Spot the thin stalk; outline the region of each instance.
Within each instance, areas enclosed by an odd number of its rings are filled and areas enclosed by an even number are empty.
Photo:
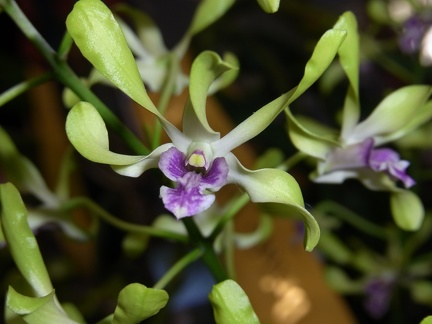
[[[236,276],[236,272],[235,263],[234,261],[235,257],[234,250],[235,252],[234,223],[231,221],[226,224],[225,229],[224,236],[225,250],[224,248],[225,254],[225,262],[227,270],[229,277],[235,280]]]
[[[330,213],[335,216],[356,228],[372,236],[382,239],[386,240],[388,235],[386,231],[381,227],[374,224],[361,217],[355,213],[339,204],[332,201],[323,201],[318,204],[315,208],[315,210]]]
[[[12,87],[4,92],[0,95],[0,106],[2,106],[13,99],[24,93],[30,89],[46,82],[54,78],[52,73],[45,73],[41,75],[36,77],[29,80],[24,81]]]
[[[202,251],[202,259],[210,271],[217,282],[223,281],[229,278],[217,255],[214,250],[213,245],[213,241],[205,238],[201,233],[199,229],[192,218],[188,217],[182,219],[185,226],[188,232],[190,241],[198,248]]]
[[[227,211],[220,220],[210,235],[209,238],[213,242],[216,238],[225,227],[226,223],[227,223],[246,205],[250,200],[249,196],[245,193],[243,193],[240,197],[236,197],[236,198],[232,200],[231,204],[228,206]]]
[[[59,47],[57,52],[57,56],[62,60],[66,60],[66,59],[71,48],[73,44],[73,40],[71,36],[68,31],[66,31],[62,39]]]
[[[159,280],[153,287],[155,289],[164,289],[175,276],[176,276],[187,266],[198,259],[202,254],[202,251],[198,248],[196,248],[184,256],[173,265]]]
[[[79,78],[70,68],[65,61],[61,60],[56,53],[35,28],[18,6],[14,0],[0,1],[5,11],[11,18],[27,38],[32,42],[52,68],[55,78],[69,88],[82,99],[93,104],[106,122],[128,145],[136,154],[147,154],[149,151],[145,146],[112,112],[94,93],[83,84]],[[62,49],[64,55],[67,48]]]
[[[286,160],[280,165],[276,168],[283,170],[288,171],[294,166],[306,158],[308,155],[302,152],[298,152],[296,153]]]
[[[157,237],[173,240],[184,243],[189,242],[188,237],[180,234],[164,230],[157,229],[150,226],[141,225],[135,224],[130,223],[117,218],[108,212],[100,206],[92,201],[86,197],[77,197],[79,198],[74,198],[65,203],[63,207],[67,210],[71,210],[80,207],[86,208],[105,221],[118,228],[127,232],[139,233],[152,236]]]

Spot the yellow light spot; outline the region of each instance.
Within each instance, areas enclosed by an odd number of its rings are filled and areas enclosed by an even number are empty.
[[[201,168],[205,166],[205,162],[206,162],[204,157],[202,154],[198,154],[194,153],[189,157],[188,164],[194,167],[198,167]]]

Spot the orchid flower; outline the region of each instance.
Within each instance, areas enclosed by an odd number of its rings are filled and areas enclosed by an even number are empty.
[[[176,128],[161,114],[148,96],[135,62],[121,29],[108,8],[100,0],[80,0],[75,5],[66,22],[68,30],[81,52],[93,65],[102,74],[133,100],[158,118],[171,141],[156,148],[150,154],[136,156],[115,153],[109,150],[109,141],[106,126],[97,109],[87,102],[79,102],[69,112],[66,123],[66,130],[69,140],[81,155],[94,162],[108,164],[118,173],[126,176],[137,177],[150,168],[159,168],[174,184],[174,188],[162,186],[160,194],[166,208],[179,218],[195,215],[209,208],[215,200],[214,193],[224,186],[231,183],[243,188],[248,194],[252,202],[280,204],[288,208],[290,215],[297,215],[303,218],[306,230],[305,243],[306,250],[312,250],[318,241],[319,228],[313,216],[305,209],[300,189],[294,178],[283,170],[267,168],[252,171],[244,168],[231,151],[263,131],[285,108],[305,91],[323,74],[334,58],[346,35],[344,26],[329,30],[322,36],[305,68],[305,73],[298,86],[259,109],[252,115],[223,137],[211,128],[206,117],[206,97],[215,80],[235,72],[237,68],[230,59],[223,60],[215,53],[209,51],[201,53],[194,61],[191,68],[189,92],[190,98],[185,107],[183,115],[183,132]]]
[[[312,174],[312,178],[315,182],[326,183],[340,183],[349,178],[357,178],[368,188],[374,190],[384,190],[392,192],[391,203],[394,217],[399,226],[405,229],[416,229],[420,226],[424,212],[420,201],[416,195],[409,191],[398,187],[397,182],[401,182],[405,188],[409,188],[416,183],[406,172],[409,162],[401,159],[398,153],[394,149],[379,146],[397,139],[420,126],[432,117],[432,102],[429,98],[432,92],[432,87],[424,85],[407,86],[393,92],[381,101],[371,114],[364,120],[360,122],[360,110],[358,86],[359,57],[358,52],[359,45],[355,19],[352,15],[347,38],[339,49],[340,62],[348,78],[350,84],[343,109],[342,127],[340,133],[301,116],[294,117],[291,111],[287,110],[289,136],[296,148],[317,160],[317,170]]]

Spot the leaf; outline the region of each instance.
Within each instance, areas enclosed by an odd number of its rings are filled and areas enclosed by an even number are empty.
[[[214,286],[209,296],[209,299],[212,305],[216,324],[242,324],[249,323],[247,324],[259,323],[259,320],[253,309],[247,296],[241,287],[234,281],[229,279],[222,282]]]
[[[120,291],[118,299],[118,303],[114,313],[112,324],[133,324],[138,323],[158,313],[166,304],[169,298],[167,292],[159,289],[147,288],[146,286],[136,283],[131,283]]]
[[[6,306],[16,313],[22,316],[26,323],[32,324],[49,323],[76,324],[77,322],[69,318],[63,310],[58,302],[53,289],[48,295],[36,298],[25,296],[17,292],[11,287],[9,287],[6,299]]]
[[[424,216],[424,208],[422,203],[418,196],[411,191],[407,190],[399,190],[391,193],[390,201],[393,217],[397,225],[402,229],[410,231],[414,231],[419,229],[422,224]]]
[[[10,183],[0,184],[0,199],[2,207],[1,216],[1,222],[3,231],[8,247],[19,270],[34,290],[37,296],[45,296],[49,294],[53,291],[52,285],[35,237],[29,226],[27,219],[27,211],[25,206],[17,189]]]

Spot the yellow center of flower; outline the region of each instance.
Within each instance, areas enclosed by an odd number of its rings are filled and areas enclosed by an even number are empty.
[[[189,165],[194,167],[201,168],[205,167],[206,162],[205,157],[201,154],[194,153],[189,157],[188,162]]]

